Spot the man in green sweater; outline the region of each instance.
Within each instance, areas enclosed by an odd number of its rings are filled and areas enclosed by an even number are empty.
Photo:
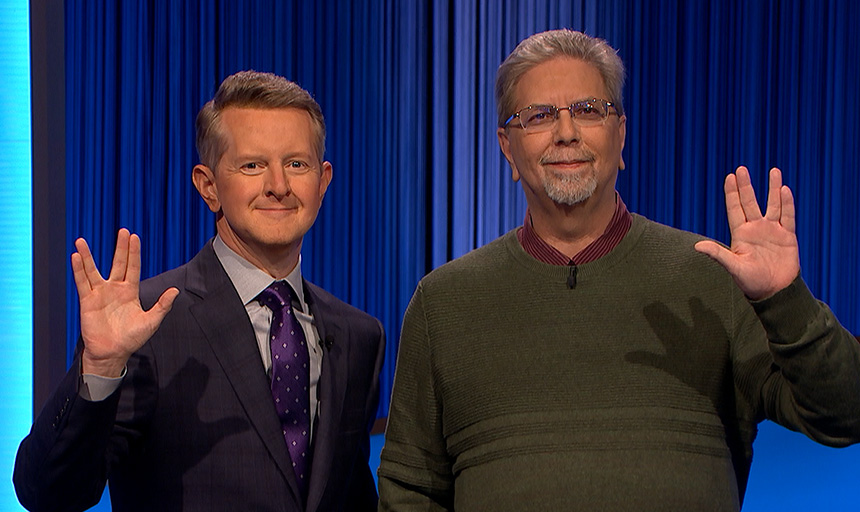
[[[730,249],[691,233],[680,231],[629,213],[614,188],[625,138],[625,117],[622,105],[623,63],[605,42],[568,29],[537,34],[523,41],[499,67],[496,86],[500,146],[526,196],[529,211],[524,225],[491,243],[433,271],[421,281],[405,314],[388,426],[379,472],[381,510],[521,511],[534,510],[738,510],[743,499],[757,426],[765,417],[832,447],[860,442],[860,346],[801,280],[793,198],[778,169],[771,170],[766,214],[761,213],[745,167],[726,177],[725,190],[732,240]]]

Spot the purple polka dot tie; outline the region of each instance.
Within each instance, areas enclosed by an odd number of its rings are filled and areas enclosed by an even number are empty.
[[[281,422],[283,434],[289,451],[302,498],[306,496],[310,465],[309,443],[310,435],[309,395],[309,353],[304,333],[292,309],[292,290],[289,285],[282,281],[276,281],[256,297],[261,304],[267,306],[273,313],[270,331],[270,342],[272,362],[272,374],[271,389],[277,413]]]

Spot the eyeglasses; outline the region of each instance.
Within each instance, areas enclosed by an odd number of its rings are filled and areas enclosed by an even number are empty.
[[[595,126],[603,124],[610,114],[620,115],[614,104],[606,100],[595,98],[591,98],[578,101],[566,107],[557,107],[553,105],[530,105],[517,112],[507,119],[501,127],[506,127],[517,117],[521,126],[527,133],[535,133],[551,130],[559,116],[561,110],[569,110],[574,122],[580,126]]]

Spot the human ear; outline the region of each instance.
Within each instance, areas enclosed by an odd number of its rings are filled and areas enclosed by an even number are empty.
[[[195,187],[202,198],[212,212],[217,213],[221,210],[220,201],[217,190],[217,186],[215,182],[214,172],[208,167],[199,163],[192,169],[192,180]]]
[[[510,166],[512,171],[512,178],[514,182],[519,181],[520,177],[512,156],[510,148],[510,140],[505,128],[497,128],[497,135],[501,151],[504,155]]]
[[[321,199],[323,198],[329,184],[330,184],[332,177],[332,165],[329,161],[324,161],[321,166],[320,181],[319,194]]]

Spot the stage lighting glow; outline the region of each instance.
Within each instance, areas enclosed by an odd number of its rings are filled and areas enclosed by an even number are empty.
[[[0,48],[0,127],[0,298],[0,324],[3,334],[0,344],[0,370],[4,383],[0,389],[0,476],[0,511],[22,510],[16,498],[10,477],[18,444],[28,431],[32,420],[32,232],[30,73],[29,1],[25,0],[0,0],[0,34],[4,35]]]

